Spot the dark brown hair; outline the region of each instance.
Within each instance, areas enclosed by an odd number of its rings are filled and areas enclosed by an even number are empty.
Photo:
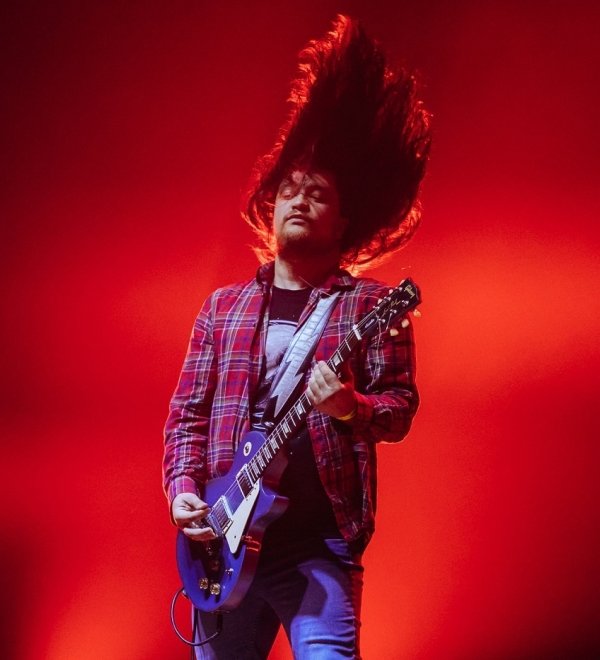
[[[349,222],[341,243],[342,265],[358,271],[365,264],[373,265],[384,256],[403,246],[412,236],[420,221],[419,189],[424,173],[430,146],[429,116],[417,96],[417,85],[414,75],[402,69],[393,69],[387,65],[385,56],[377,43],[368,36],[358,22],[340,14],[324,38],[312,41],[299,53],[298,72],[292,83],[289,99],[290,112],[271,151],[257,162],[249,188],[243,216],[259,237],[260,244],[255,250],[262,262],[273,257],[272,222],[274,201],[281,180],[293,170],[300,167],[331,172],[335,178],[341,202],[342,214]]]

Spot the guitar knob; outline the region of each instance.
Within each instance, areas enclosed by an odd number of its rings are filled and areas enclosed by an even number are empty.
[[[202,590],[207,590],[209,587],[209,582],[208,578],[204,577],[204,578],[199,579],[198,584],[199,588]]]
[[[214,596],[216,596],[220,595],[221,591],[221,585],[218,583],[213,583],[211,584],[210,585],[210,594]]]

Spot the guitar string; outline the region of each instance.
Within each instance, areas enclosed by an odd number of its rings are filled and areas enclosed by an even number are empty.
[[[257,463],[258,461],[257,456],[260,454],[266,464],[270,461],[265,460],[264,454],[269,452],[265,449],[273,438],[277,441],[277,447],[273,455],[275,455],[283,445],[286,439],[285,435],[280,437],[282,427],[286,424],[292,429],[287,435],[289,435],[295,431],[298,424],[302,422],[302,415],[310,412],[311,403],[305,393],[303,393],[291,410],[285,415],[276,428],[259,448],[256,453],[247,464],[250,468],[252,472],[256,472],[259,476],[254,483],[262,476],[261,467]],[[348,354],[354,349],[353,344],[358,344],[358,339],[352,330],[344,339],[328,361],[330,367],[334,366],[334,360],[337,354],[340,364],[344,359],[340,350],[344,345]],[[239,488],[243,496],[245,496],[244,492],[240,486],[237,475],[234,482],[228,487],[223,496],[226,500],[234,496]],[[364,325],[363,323],[372,314],[374,310],[361,321],[359,325]],[[302,414],[295,411],[298,404],[302,409]],[[298,417],[294,420],[294,413]]]

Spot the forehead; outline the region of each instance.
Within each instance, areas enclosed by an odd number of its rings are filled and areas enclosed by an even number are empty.
[[[297,169],[292,171],[282,179],[281,186],[291,184],[298,187],[316,187],[336,190],[335,181],[333,175],[325,171],[304,170]]]

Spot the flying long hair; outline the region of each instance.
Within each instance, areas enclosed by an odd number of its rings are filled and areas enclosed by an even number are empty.
[[[380,46],[368,36],[359,22],[339,14],[331,29],[322,39],[310,41],[299,54],[298,71],[292,83],[289,98],[290,112],[272,149],[257,162],[248,191],[243,216],[257,234],[260,244],[255,250],[261,262],[274,257],[272,222],[275,198],[282,179],[298,167],[332,172],[340,195],[342,215],[349,221],[341,245],[342,265],[356,271],[367,265],[371,266],[409,241],[420,222],[419,191],[430,148],[429,116],[417,96],[417,84],[414,75],[404,70],[389,67]]]

